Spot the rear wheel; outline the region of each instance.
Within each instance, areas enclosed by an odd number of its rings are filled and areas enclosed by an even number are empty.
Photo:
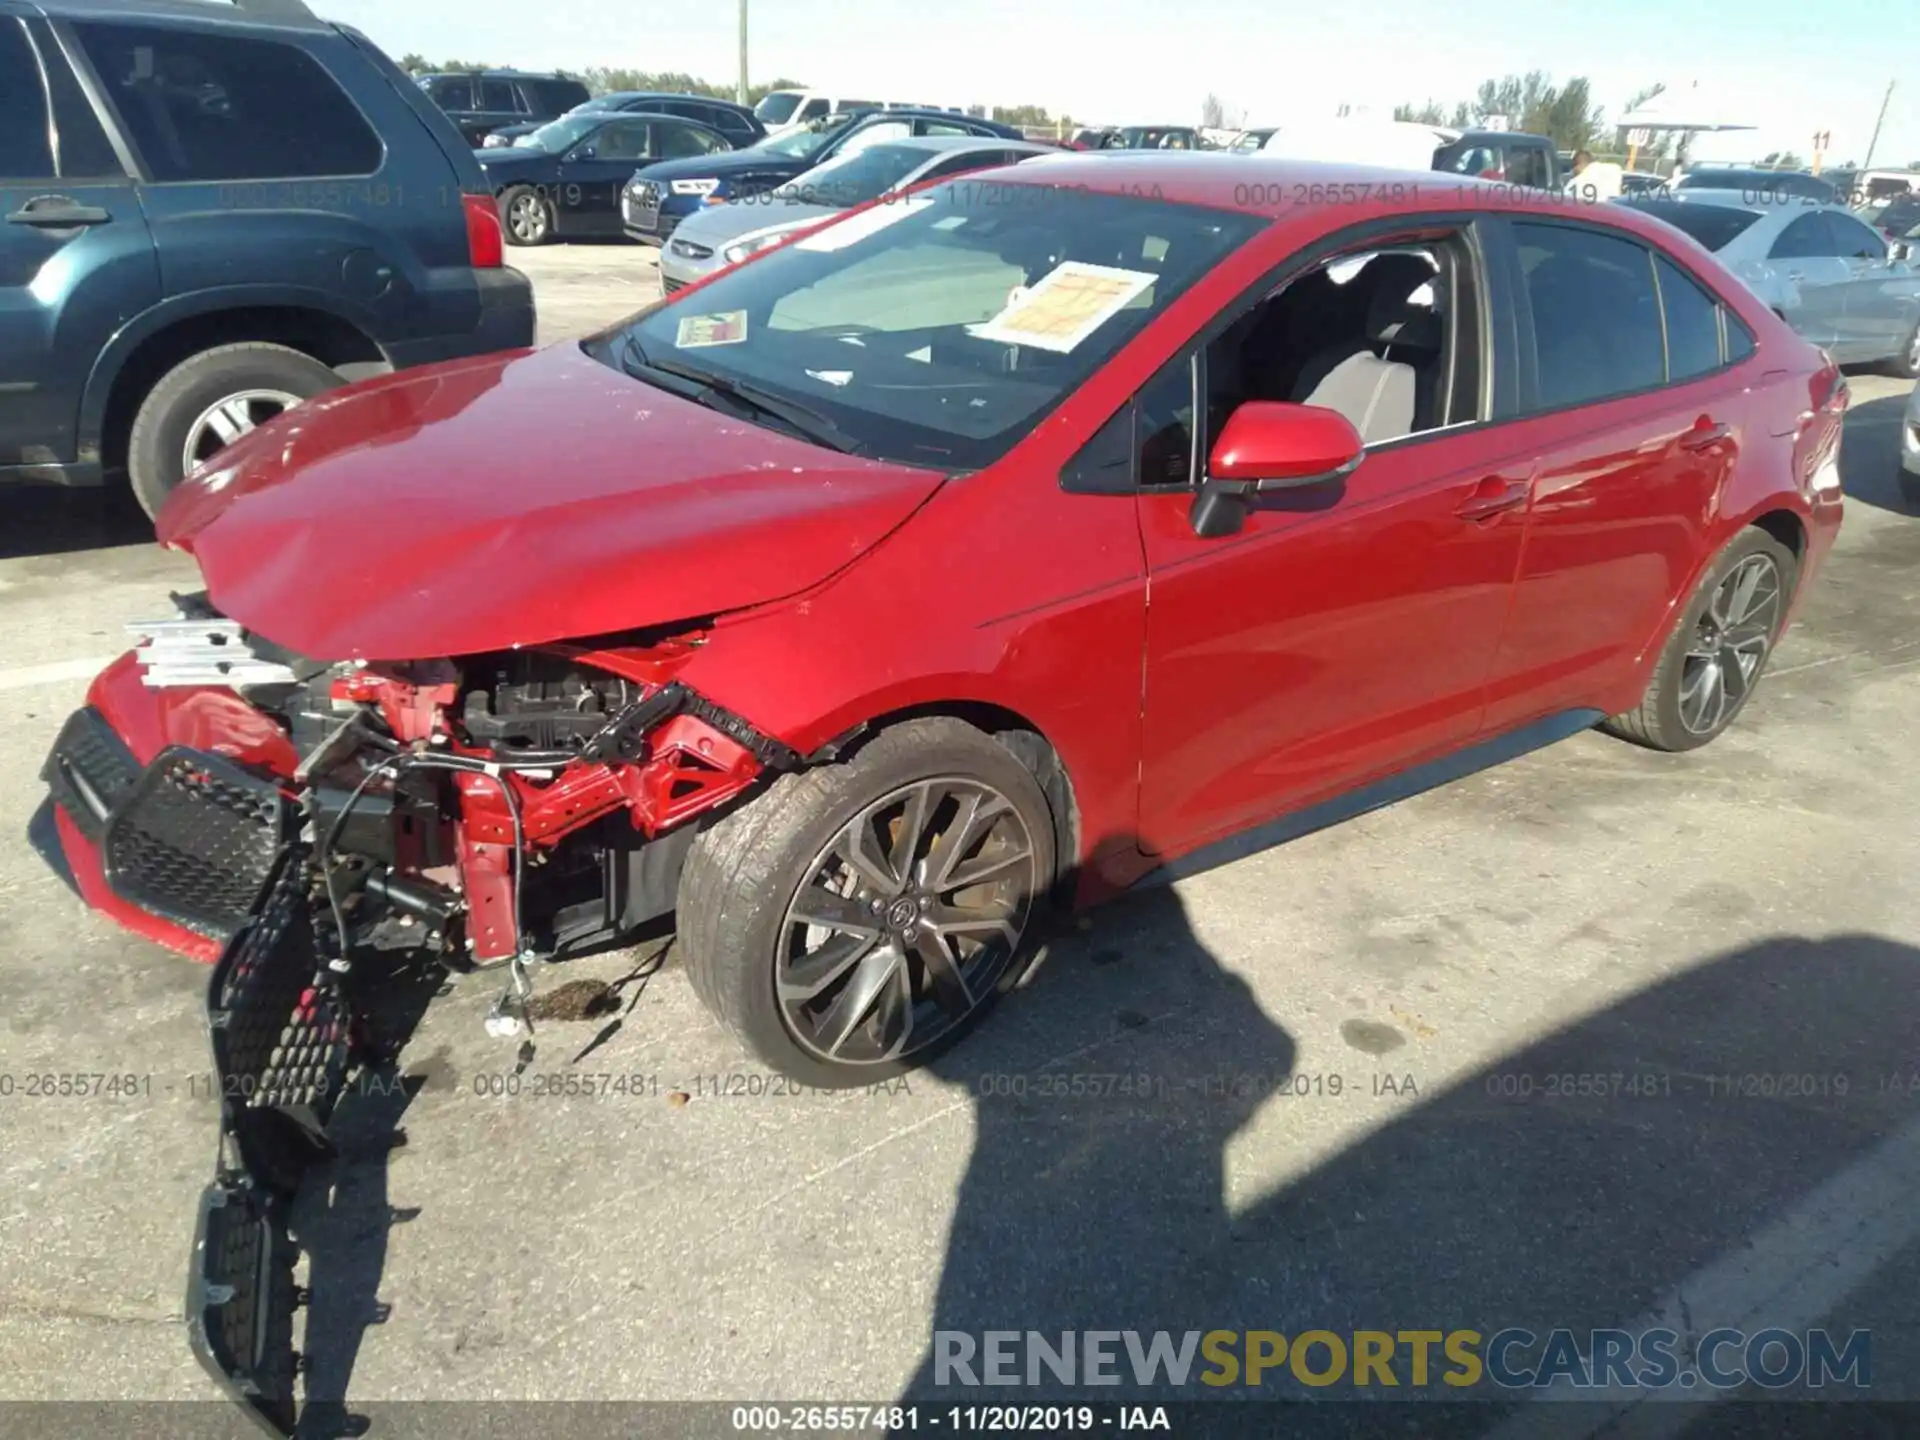
[[[1049,806],[1031,771],[995,739],[957,720],[934,717],[883,732],[846,762],[782,778],[766,794],[704,832],[688,857],[679,892],[679,933],[693,986],[705,1004],[768,1066],[806,1084],[837,1087],[871,1083],[913,1070],[962,1036],[1018,976],[1033,920],[1055,881],[1054,824]]]
[[[157,514],[161,504],[187,473],[210,459],[229,443],[303,401],[346,383],[339,373],[303,352],[275,344],[248,342],[220,346],[195,354],[166,373],[149,393],[136,414],[128,440],[128,470],[133,492],[150,517]]]
[[[509,188],[502,196],[500,202],[505,235],[509,242],[518,246],[538,246],[551,239],[554,227],[552,211],[547,201],[533,187],[521,185]]]
[[[1746,705],[1777,642],[1794,589],[1796,566],[1792,552],[1764,531],[1748,528],[1727,545],[1696,588],[1669,635],[1640,706],[1606,722],[1603,728],[1620,737],[1657,750],[1684,751],[1704,745],[1720,734]]]

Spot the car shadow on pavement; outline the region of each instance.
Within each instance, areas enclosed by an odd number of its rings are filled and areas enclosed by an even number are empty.
[[[98,487],[79,489],[26,485],[11,487],[6,497],[7,523],[0,531],[0,559],[62,554],[133,545],[151,545],[154,541],[153,523],[139,507],[123,479]]]
[[[1028,1381],[1025,1340],[1036,1331],[1058,1346],[1063,1331],[1480,1332],[1674,1322],[1686,1374],[1689,1340],[1713,1327],[1872,1330],[1870,1399],[1920,1401],[1920,950],[1866,933],[1818,940],[1781,936],[1691,966],[1463,1077],[1428,1073],[1421,1037],[1373,1022],[1340,1026],[1339,1051],[1303,1053],[1277,1018],[1195,938],[1176,893],[1161,890],[1103,911],[976,1040],[935,1063],[943,1077],[965,1084],[977,1114],[975,1147],[959,1192],[925,1358],[901,1395],[945,1413],[949,1405],[1319,1400],[1271,1416],[1287,1434],[1593,1435],[1612,1412],[1561,1402],[1520,1411],[1529,1393],[1482,1380],[1469,1391],[1444,1384],[1437,1336],[1428,1384],[1415,1385],[1405,1343],[1393,1355],[1394,1388],[1355,1388],[1351,1368],[1325,1386],[1301,1384],[1282,1361],[1255,1387],[1197,1383],[1217,1370],[1201,1353],[1184,1388],[1141,1383],[1118,1335],[1107,1342],[1119,1384],[1064,1384],[1037,1367],[1038,1384],[985,1383],[986,1331],[1015,1332],[1010,1374]],[[1641,1406],[1647,1434],[1867,1434],[1868,1406],[1780,1405],[1816,1392],[1742,1390],[1722,1404]],[[1321,1159],[1335,1120],[1383,1123]],[[935,1363],[972,1343],[975,1384]],[[1266,1194],[1235,1178],[1258,1155]],[[1418,1086],[1411,1107],[1376,1092]],[[1328,1348],[1315,1347],[1309,1375],[1328,1370]],[[1538,1346],[1507,1356],[1523,1372]]]
[[[335,1158],[304,1179],[293,1214],[293,1229],[307,1255],[304,1404],[296,1434],[302,1440],[337,1440],[366,1433],[369,1421],[348,1411],[346,1401],[351,1374],[367,1329],[385,1323],[389,1308],[378,1298],[392,1227],[415,1219],[420,1211],[391,1205],[388,1168],[392,1151],[405,1145],[404,1115],[428,1077],[402,1073],[399,1056],[433,1000],[447,989],[447,971],[431,958],[415,952],[382,964],[361,963],[352,980],[355,1012],[377,1029],[363,1036],[369,1060],[342,1097],[329,1127]]]
[[[1892,395],[1853,404],[1848,414],[1840,460],[1843,493],[1847,499],[1899,514],[1914,514],[1916,509],[1905,500],[1901,486],[1900,428],[1908,401],[1906,395]]]

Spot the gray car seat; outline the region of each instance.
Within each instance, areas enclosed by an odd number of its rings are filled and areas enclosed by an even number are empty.
[[[1313,368],[1304,374],[1293,398],[1299,402],[1333,409],[1346,416],[1367,444],[1403,437],[1428,423],[1436,365],[1443,344],[1440,318],[1431,306],[1412,303],[1408,297],[1433,276],[1427,269],[1420,280],[1404,289],[1393,283],[1375,289],[1369,307],[1364,344],[1330,363],[1316,380]]]

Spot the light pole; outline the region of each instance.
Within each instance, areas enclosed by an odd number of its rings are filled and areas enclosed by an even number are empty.
[[[736,102],[743,105],[748,103],[749,84],[748,77],[748,0],[738,0],[738,72],[736,88]]]
[[[1883,97],[1883,101],[1866,154],[1865,160],[1861,168],[1865,170],[1871,169],[1873,156],[1876,149],[1886,113],[1896,82],[1891,79]]]

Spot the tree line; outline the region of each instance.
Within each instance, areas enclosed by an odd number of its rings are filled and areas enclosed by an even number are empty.
[[[623,67],[593,66],[577,71],[560,70],[554,73],[584,83],[592,95],[629,91],[698,95],[727,100],[735,99],[735,85],[711,82],[684,72],[653,72]],[[989,106],[969,106],[971,114],[1009,124],[1028,126],[1071,126],[1070,117],[1053,117],[1043,105]],[[415,52],[399,57],[400,67],[410,75],[469,72],[505,68],[490,64],[455,60],[431,62]],[[748,104],[755,104],[771,91],[808,89],[803,82],[784,77],[748,86]],[[939,97],[907,95],[905,101],[921,100],[931,104]]]

